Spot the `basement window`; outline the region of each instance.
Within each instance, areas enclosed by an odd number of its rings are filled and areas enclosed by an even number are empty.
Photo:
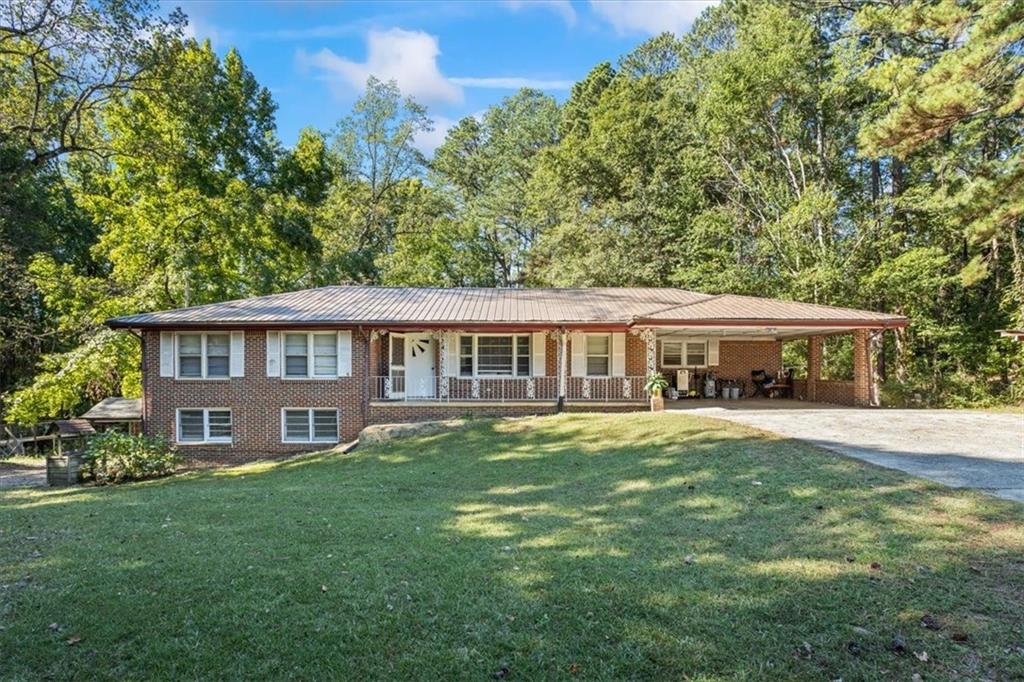
[[[232,418],[230,409],[214,408],[179,409],[177,413],[177,442],[183,444],[196,444],[211,443],[228,444],[232,443]]]
[[[338,413],[336,409],[294,408],[287,408],[282,411],[282,438],[284,442],[291,442],[310,443],[315,442],[334,443],[338,442]]]

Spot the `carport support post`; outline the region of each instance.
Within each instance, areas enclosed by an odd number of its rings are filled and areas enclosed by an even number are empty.
[[[869,333],[869,329],[854,329],[853,334],[853,401],[856,406],[871,406],[871,371]]]
[[[808,354],[807,377],[807,399],[812,402],[817,400],[817,384],[820,380],[822,356],[822,337],[818,336],[810,336],[808,339]]]
[[[870,405],[877,408],[881,403],[880,386],[880,380],[885,379],[882,376],[882,363],[884,362],[883,339],[884,329],[880,329],[872,332],[869,338],[869,351],[870,387]]]

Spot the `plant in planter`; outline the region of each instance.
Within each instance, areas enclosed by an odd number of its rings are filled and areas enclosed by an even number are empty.
[[[645,389],[650,396],[651,406],[651,411],[664,411],[664,403],[663,392],[670,385],[664,375],[658,372],[654,372],[649,375],[645,385]]]

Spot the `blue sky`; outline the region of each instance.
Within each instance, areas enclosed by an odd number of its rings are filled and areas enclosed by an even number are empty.
[[[443,138],[444,131],[460,118],[478,113],[524,86],[539,87],[563,102],[571,86],[600,61],[615,61],[647,38],[664,30],[683,33],[710,2],[703,0],[619,1],[511,0],[488,2],[245,2],[241,1],[191,2],[164,2],[168,9],[179,5],[190,18],[188,33],[200,39],[208,38],[221,55],[234,45],[263,86],[270,88],[279,107],[276,120],[282,142],[292,145],[302,127],[309,125],[328,131],[347,113],[371,74],[385,80],[395,79],[403,91],[427,106],[437,128],[416,142],[428,154]]]

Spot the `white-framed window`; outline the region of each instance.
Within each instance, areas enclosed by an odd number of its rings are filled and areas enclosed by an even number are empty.
[[[585,341],[586,345],[586,376],[610,376],[611,362],[611,336],[606,334],[588,334]]]
[[[459,337],[459,376],[470,377],[474,376],[474,368],[475,364],[474,355],[474,337],[469,335],[463,335]]]
[[[283,378],[334,378],[338,376],[338,332],[283,332]]]
[[[227,408],[178,408],[177,413],[177,433],[176,442],[180,444],[198,444],[209,443],[228,444],[232,443],[232,417],[231,410]]]
[[[282,441],[288,443],[337,443],[339,439],[338,414],[337,409],[319,408],[283,408],[282,413]]]
[[[666,340],[661,342],[661,367],[708,367],[708,345],[707,340]]]
[[[475,335],[459,335],[459,376],[465,377],[512,376],[526,377],[531,375],[532,364],[531,339],[529,334],[521,335],[477,334]]]
[[[689,367],[703,367],[707,366],[707,341],[687,341],[685,344],[685,364]]]
[[[176,378],[211,379],[229,378],[230,374],[230,354],[231,340],[230,333],[190,333],[182,332],[176,334]]]

